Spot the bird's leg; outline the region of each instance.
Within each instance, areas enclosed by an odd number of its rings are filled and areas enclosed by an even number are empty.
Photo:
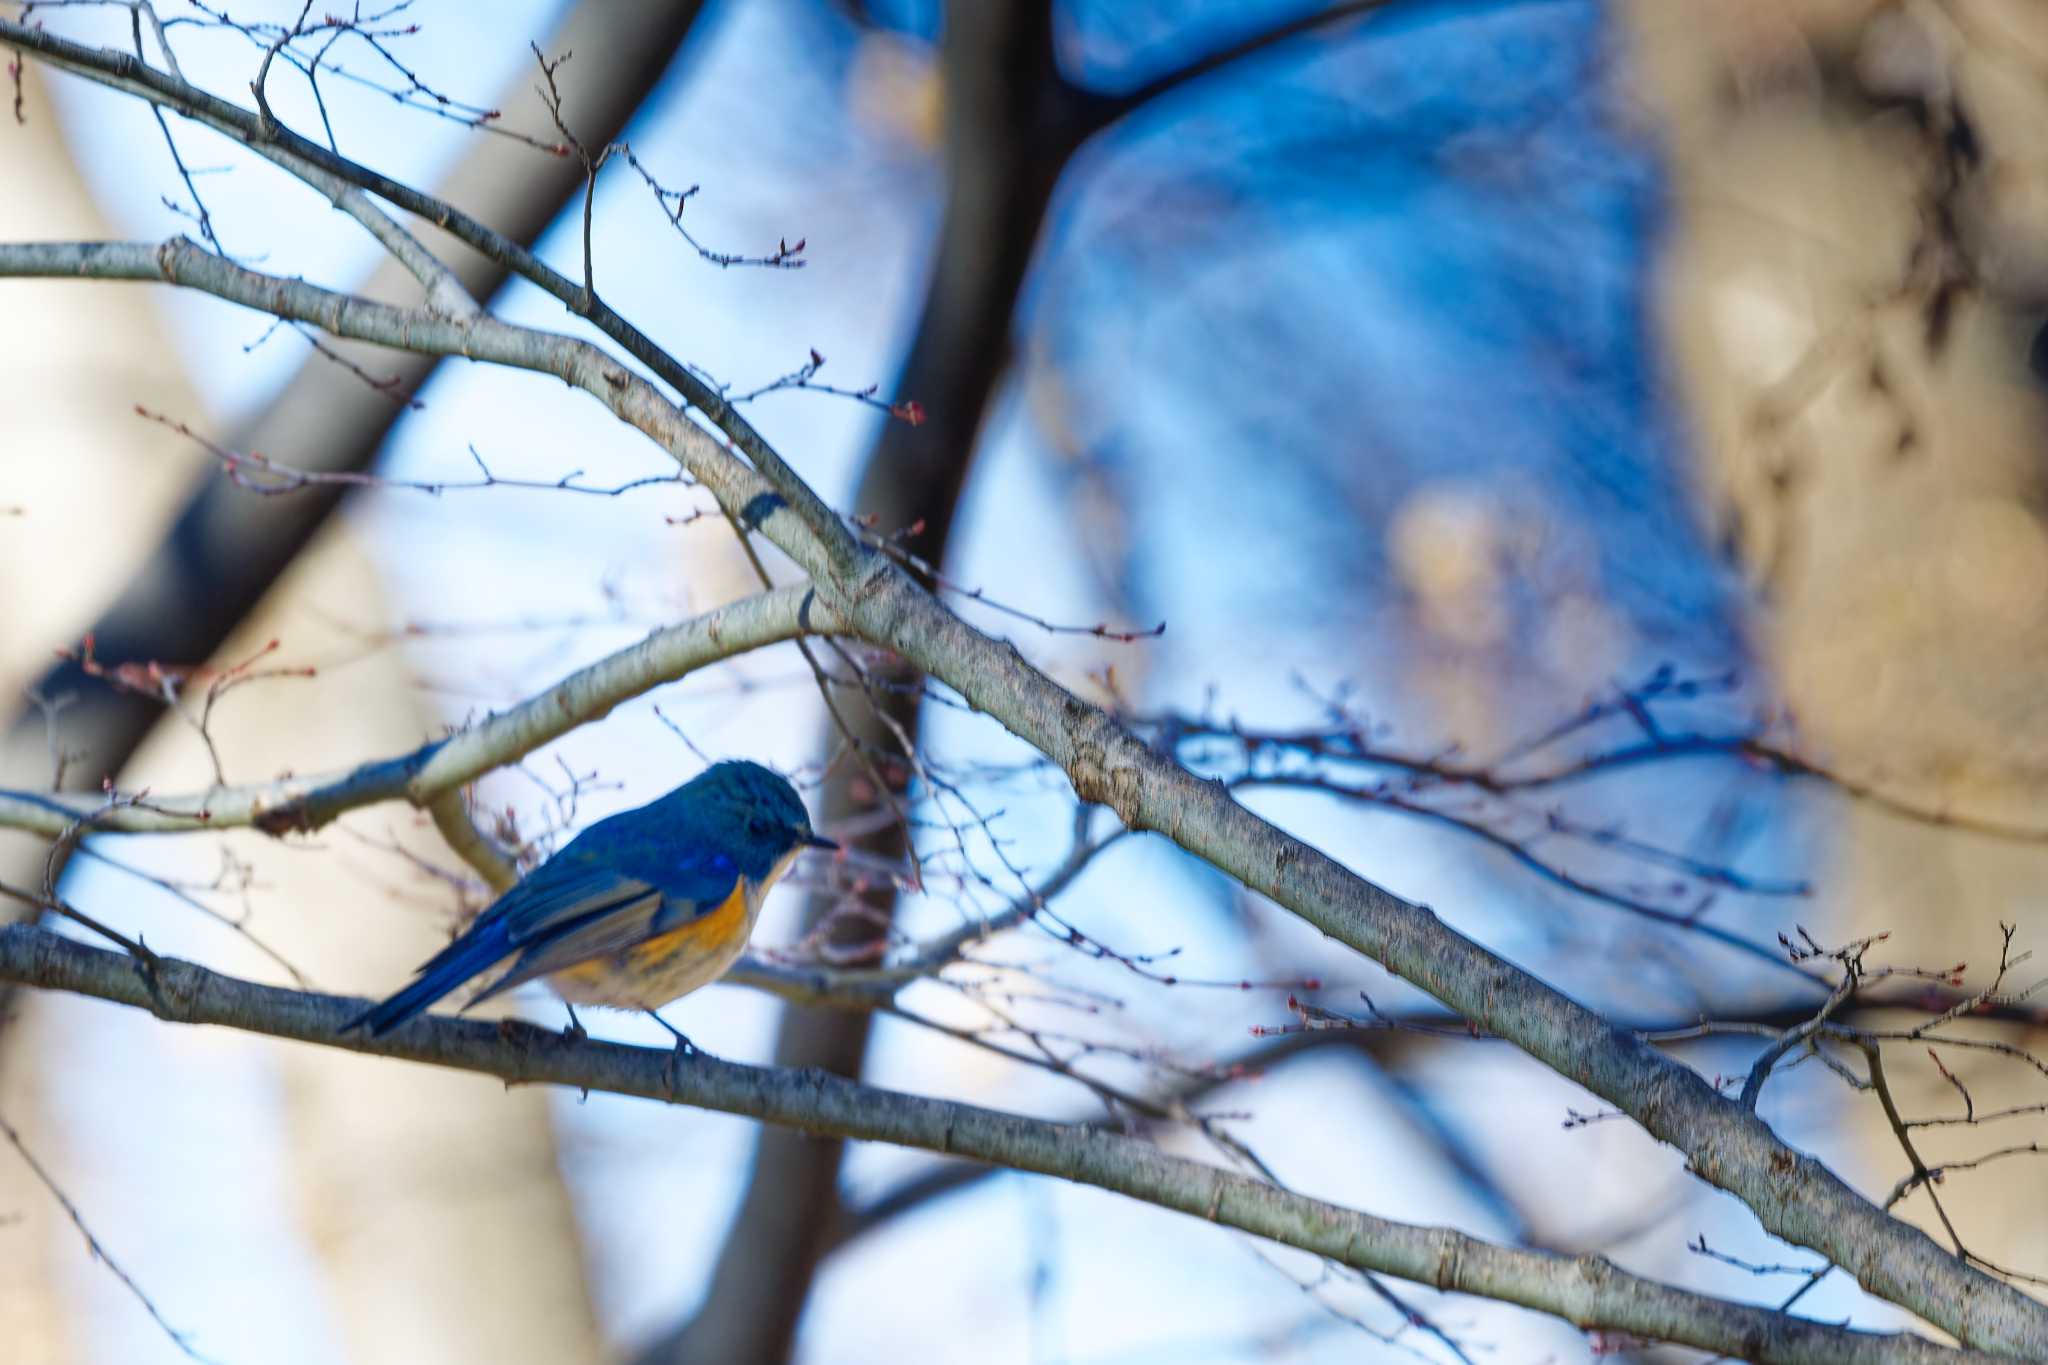
[[[701,1055],[701,1051],[689,1038],[660,1016],[658,1012],[650,1008],[645,1012],[675,1037],[675,1045],[666,1068],[666,1077],[669,1087],[672,1091],[677,1083],[677,1065],[680,1060]]]
[[[563,1036],[570,1041],[578,1043],[585,1041],[588,1037],[587,1031],[581,1024],[572,1004],[564,1001],[564,1006],[567,1011],[570,1021],[568,1027],[563,1030]]]
[[[644,1011],[674,1037],[676,1050],[680,1055],[687,1056],[697,1055],[701,1050],[685,1035],[664,1019],[653,1008]]]

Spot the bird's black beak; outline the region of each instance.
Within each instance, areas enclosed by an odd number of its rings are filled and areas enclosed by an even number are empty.
[[[837,850],[842,846],[833,840],[813,834],[807,836],[801,841],[804,846],[827,850]]]

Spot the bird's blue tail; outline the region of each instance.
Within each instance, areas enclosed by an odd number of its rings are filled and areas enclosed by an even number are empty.
[[[372,1037],[382,1035],[405,1024],[457,988],[504,957],[510,952],[510,929],[501,918],[487,923],[476,924],[421,967],[418,978],[405,988],[347,1020],[339,1030],[344,1033],[365,1027]]]

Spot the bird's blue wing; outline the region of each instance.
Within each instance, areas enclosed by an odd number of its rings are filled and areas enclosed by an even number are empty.
[[[666,933],[726,902],[735,888],[738,873],[730,857],[696,850],[650,847],[643,841],[629,842],[590,838],[602,830],[597,827],[506,895],[500,902],[518,957],[511,967],[471,1001],[476,1003],[535,978],[626,949]]]
[[[697,848],[678,848],[638,835],[634,824],[616,817],[594,825],[482,912],[469,928],[421,967],[415,982],[349,1021],[342,1031],[365,1025],[376,1035],[399,1026],[474,977],[512,956],[517,960],[470,1004],[539,976],[633,946],[718,907],[732,893],[739,873],[729,856]]]
[[[503,920],[507,950],[515,950],[551,939],[598,915],[659,893],[660,888],[600,859],[577,857],[572,849],[541,866],[506,893],[478,919],[479,929],[487,918]]]
[[[619,889],[627,898],[602,903],[573,919],[564,920],[528,944],[509,968],[468,1002],[476,1004],[533,979],[600,957],[627,949],[662,932],[657,926],[668,917],[662,893],[630,879],[622,879]]]
[[[641,826],[622,822],[616,827],[610,820],[594,825],[535,875],[543,874],[558,863],[597,864],[661,890],[664,898],[678,907],[677,914],[705,913],[721,904],[731,893],[740,868],[729,850],[719,848],[714,841],[689,837],[688,833],[673,833],[664,838],[648,838]]]

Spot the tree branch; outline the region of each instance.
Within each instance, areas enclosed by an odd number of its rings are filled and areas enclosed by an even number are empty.
[[[713,422],[752,463],[788,515],[802,523],[825,559],[850,576],[865,555],[843,522],[719,393],[578,282],[558,273],[525,248],[449,204],[364,167],[292,132],[274,119],[239,107],[122,52],[73,42],[34,26],[0,18],[0,42],[34,54],[54,66],[178,112],[240,142],[297,174],[297,161],[365,190],[426,220],[560,300],[652,370]],[[758,524],[766,502],[743,520]],[[819,578],[819,564],[804,565]],[[731,507],[736,516],[749,504]]]
[[[1162,74],[1123,94],[1091,98],[1086,101],[1088,132],[1092,134],[1187,85],[1301,35],[1386,8],[1393,0],[1346,0],[1268,28]]]
[[[544,1083],[689,1105],[825,1134],[920,1148],[1088,1184],[1312,1252],[1355,1268],[1517,1304],[1561,1317],[1580,1327],[1684,1344],[1751,1360],[1802,1365],[1901,1362],[1988,1365],[1997,1357],[1946,1348],[1911,1335],[1853,1331],[1716,1299],[1627,1274],[1599,1256],[1570,1257],[1493,1245],[1455,1231],[1393,1222],[1284,1191],[1237,1173],[1161,1153],[1150,1145],[1118,1134],[880,1089],[820,1073],[748,1066],[702,1056],[678,1067],[670,1051],[571,1038],[514,1021],[497,1024],[429,1015],[379,1040],[336,1032],[360,1001],[247,983],[170,957],[150,965],[25,924],[0,927],[0,979],[86,995],[150,1011],[165,1022],[213,1025],[497,1076],[508,1084]]]
[[[89,819],[93,832],[176,832],[253,825],[272,833],[316,829],[348,810],[392,799],[429,807],[440,797],[582,725],[605,715],[622,702],[715,662],[774,643],[836,629],[836,619],[806,587],[772,589],[656,631],[639,642],[579,670],[547,690],[450,737],[393,758],[365,763],[344,773],[214,789],[188,795],[152,796],[113,807],[76,797],[0,789],[0,824],[57,836]],[[0,264],[10,248],[0,247]]]
[[[648,435],[712,492],[732,516],[761,527],[814,578],[826,578],[834,566],[804,523],[783,504],[763,510],[779,493],[645,379],[595,345],[565,335],[515,326],[487,314],[450,319],[419,308],[402,308],[247,269],[202,250],[185,237],[160,242],[54,242],[0,245],[0,275],[167,282],[190,288],[287,320],[311,323],[336,336],[418,353],[460,356],[553,375],[597,398],[628,424]]]
[[[1689,1171],[1741,1198],[1771,1233],[1826,1254],[1872,1292],[1908,1308],[1971,1345],[2048,1358],[2048,1306],[1957,1261],[1920,1230],[1883,1213],[1817,1160],[1787,1146],[1762,1121],[1719,1093],[1694,1072],[1451,928],[1427,907],[1410,903],[1270,824],[1045,676],[1011,645],[980,634],[894,568],[851,608],[854,632],[898,651],[1061,766],[1083,800],[1107,804],[1131,829],[1156,831],[1445,1003],[1471,1023],[1502,1036],[1623,1112],[1687,1155]]]
[[[514,860],[474,823],[460,788],[450,788],[434,796],[428,803],[428,809],[437,830],[453,852],[479,875],[494,895],[503,895],[519,881],[520,873]]]

